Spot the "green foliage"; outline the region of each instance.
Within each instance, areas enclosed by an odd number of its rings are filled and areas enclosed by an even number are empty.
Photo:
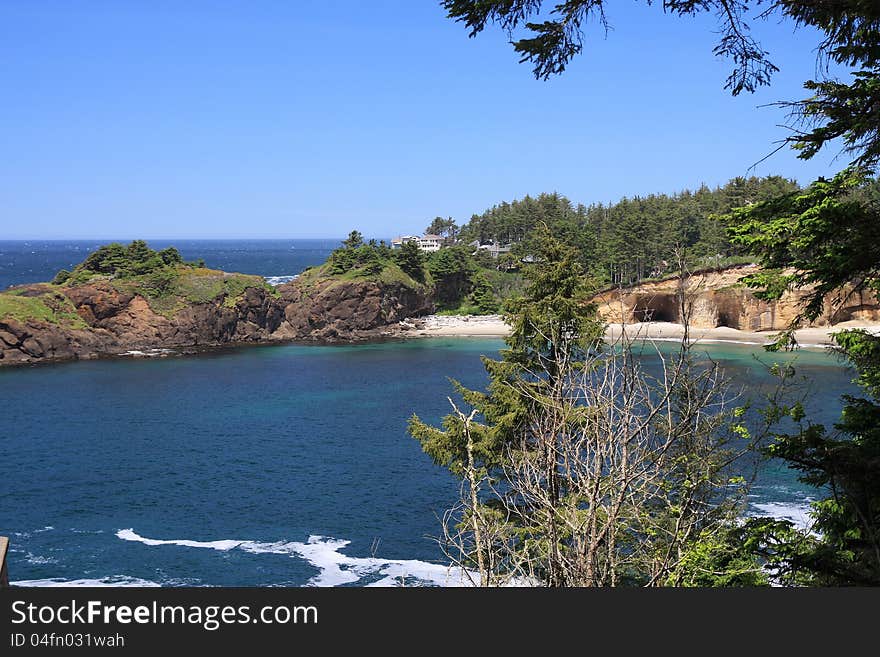
[[[391,261],[391,251],[384,243],[380,244],[373,240],[365,245],[361,233],[357,231],[352,231],[347,239],[343,241],[342,246],[331,253],[328,263],[330,273],[334,275],[343,275],[350,274],[358,276],[374,277],[381,273]]]
[[[363,237],[361,233],[356,230],[352,230],[347,239],[343,241],[342,245],[344,249],[350,249],[352,250],[357,249],[364,245]]]
[[[490,314],[494,314],[494,312],[487,313],[480,310],[480,308],[466,301],[459,306],[454,308],[448,308],[436,311],[436,314],[442,316],[468,316]]]
[[[396,251],[383,241],[379,242],[374,240],[364,243],[360,233],[353,230],[340,247],[333,251],[325,264],[318,267],[309,268],[300,275],[299,281],[301,285],[309,286],[320,280],[331,278],[342,280],[351,280],[366,279],[379,281],[385,284],[400,284],[408,287],[422,289],[431,284],[424,265],[424,257],[415,244]]]
[[[458,227],[455,221],[452,217],[445,218],[437,216],[425,230],[426,234],[437,235],[454,240],[458,233]]]
[[[493,291],[495,298],[502,301],[508,298],[521,295],[525,288],[526,282],[522,273],[518,271],[501,271],[494,269],[483,269],[480,273],[485,276],[492,286]]]
[[[60,285],[76,285],[90,282],[97,277],[111,280],[112,285],[124,292],[144,296],[154,311],[169,317],[190,303],[208,303],[222,298],[224,304],[230,306],[240,299],[246,289],[254,287],[264,289],[273,294],[277,292],[260,277],[228,273],[204,268],[204,261],[185,262],[176,248],[169,247],[158,252],[149,248],[144,240],[136,240],[126,246],[117,243],[101,246],[70,272],[62,271],[57,274],[53,283]]]
[[[570,61],[583,51],[584,34],[583,26],[597,23],[607,31],[609,27],[605,14],[606,0],[569,0],[552,4],[541,0],[442,0],[448,17],[465,24],[471,37],[475,36],[489,25],[496,24],[504,30],[521,62],[531,62],[535,78],[545,79],[563,72]],[[749,6],[757,7],[760,3],[743,0],[732,4],[724,0],[666,0],[661,4],[664,12],[685,16],[701,13],[714,13],[718,18],[719,41],[713,51],[715,55],[733,59],[734,67],[725,85],[735,95],[768,84],[773,73],[778,70],[767,54],[751,36],[743,15]],[[783,0],[773,5],[769,11],[792,4],[805,4]]]
[[[499,304],[495,296],[493,287],[485,275],[480,272],[476,272],[472,278],[472,291],[470,295],[471,302],[476,306],[480,314],[491,314],[497,312],[499,308]]]
[[[553,237],[549,230],[542,227],[536,231],[533,244],[535,262],[524,267],[524,277],[528,281],[523,296],[510,299],[504,305],[504,317],[511,327],[511,335],[506,341],[510,348],[503,353],[508,360],[517,362],[529,371],[553,371],[560,350],[577,360],[590,350],[598,348],[605,328],[597,318],[595,307],[590,300],[596,290],[596,283],[588,277],[579,262],[577,252]]]
[[[141,276],[141,282],[140,289],[146,296],[155,298],[169,295],[174,291],[179,278],[179,273],[174,269],[170,267],[161,267]]]
[[[240,298],[247,288],[269,288],[261,277],[252,275],[234,274],[211,270],[203,270],[183,271],[177,280],[173,291],[174,295],[182,298],[188,303],[208,303],[222,296],[228,305],[231,305]]]
[[[719,401],[710,393],[712,374],[689,379],[683,355],[680,368],[673,365],[675,386],[662,395],[669,404],[656,414],[646,407],[645,397],[631,402],[625,415],[618,403],[631,383],[644,378],[635,370],[602,370],[609,363],[625,363],[613,350],[603,352],[603,327],[590,300],[596,288],[579,262],[577,251],[557,240],[545,226],[533,235],[534,262],[525,265],[523,295],[506,301],[504,317],[512,329],[498,360],[482,357],[490,380],[485,391],[471,390],[455,382],[455,390],[472,413],[469,417],[457,407],[435,428],[413,415],[408,429],[432,460],[464,480],[466,492],[457,530],[466,534],[464,562],[478,569],[482,577],[500,579],[521,568],[533,579],[552,586],[595,584],[748,586],[766,583],[754,554],[744,549],[734,521],[740,509],[728,491],[733,486],[725,471],[733,457],[717,432],[723,421],[705,410]],[[636,427],[635,434],[617,434],[618,425]],[[600,546],[586,557],[590,535]],[[633,459],[627,475],[615,468]],[[602,398],[590,396],[610,383]],[[629,486],[637,481],[651,481],[646,487]]]
[[[812,504],[813,532],[800,531],[787,522],[752,522],[750,528],[754,544],[761,546],[770,567],[782,581],[795,584],[830,585],[880,585],[880,437],[880,338],[863,331],[845,331],[834,336],[842,355],[855,364],[858,372],[857,383],[868,393],[866,397],[844,396],[844,408],[840,419],[831,433],[823,425],[806,422],[802,408],[781,409],[777,417],[788,416],[797,424],[797,431],[790,433],[776,433],[774,442],[765,449],[766,455],[781,459],[800,473],[799,480],[826,492],[826,497]]]
[[[0,320],[14,320],[24,323],[34,321],[70,328],[79,329],[86,328],[86,324],[77,313],[72,303],[66,296],[55,290],[46,289],[34,294],[30,292],[24,293],[17,291],[4,292],[0,293]]]
[[[491,379],[486,393],[470,390],[456,383],[455,387],[467,403],[479,409],[486,424],[474,423],[475,452],[479,469],[502,476],[497,469],[504,463],[505,451],[518,437],[516,432],[524,428],[529,411],[535,407],[529,396],[553,384],[548,380],[534,381],[529,373],[548,365],[560,349],[579,355],[599,345],[603,329],[589,300],[592,290],[574,252],[545,233],[538,242],[541,261],[530,266],[527,275],[529,282],[523,297],[508,301],[504,316],[513,329],[505,341],[507,348],[502,351],[500,360],[482,359]],[[443,419],[443,430],[428,426],[414,415],[410,422],[410,433],[419,440],[425,452],[437,463],[460,475],[466,461],[463,428],[459,417],[450,414]],[[439,253],[456,251],[447,248]]]
[[[820,59],[851,67],[850,81],[845,82],[834,79],[808,80],[803,85],[811,94],[804,100],[780,103],[790,109],[793,134],[786,140],[807,160],[828,143],[841,138],[846,151],[855,155],[857,165],[872,167],[880,160],[880,137],[877,108],[880,97],[880,5],[872,0],[840,0],[836,2],[818,2],[814,0],[777,0],[768,4],[758,0],[666,0],[661,3],[663,11],[681,16],[712,12],[718,17],[720,39],[713,53],[733,59],[734,69],[724,85],[734,95],[768,84],[776,68],[769,55],[751,35],[747,21],[750,12],[757,18],[766,18],[774,14],[793,21],[796,26],[815,28],[824,38],[817,49]],[[551,6],[542,0],[443,0],[449,17],[466,25],[472,37],[494,23],[505,30],[521,60],[533,63],[535,76],[544,79],[562,72],[570,61],[582,51],[584,35],[583,27],[595,21],[606,28],[605,13],[606,0],[571,0]]]
[[[461,230],[460,241],[514,245],[513,255],[502,254],[492,266],[504,270],[517,269],[520,259],[527,258],[534,249],[532,242],[537,226],[546,225],[557,239],[577,250],[579,262],[599,281],[615,284],[630,284],[669,272],[681,254],[693,269],[716,267],[750,260],[742,257],[743,247],[729,240],[723,215],[739,205],[770,199],[781,193],[792,192],[799,189],[794,182],[777,176],[763,178],[735,178],[716,190],[706,187],[673,195],[654,195],[622,199],[613,205],[576,205],[559,194],[545,194],[495,206],[480,215],[475,215]]]
[[[485,392],[470,390],[454,382],[455,388],[467,404],[479,411],[482,422],[469,422],[460,414],[450,414],[443,419],[441,428],[432,427],[414,415],[409,421],[409,431],[435,463],[447,468],[456,475],[473,483],[487,476],[503,480],[511,452],[521,448],[524,434],[530,432],[530,419],[540,404],[539,400],[557,385],[563,373],[554,370],[551,362],[562,350],[577,356],[600,344],[602,327],[595,314],[595,308],[587,302],[591,291],[573,252],[547,234],[538,242],[541,261],[531,266],[528,275],[530,283],[523,298],[510,302],[506,316],[513,329],[499,360],[482,357],[491,382]],[[527,535],[534,530],[524,516],[509,521],[514,540],[520,541],[525,552],[534,549]],[[485,517],[496,513],[490,501],[476,512]],[[549,367],[547,377],[534,375],[543,367]]]
[[[178,250],[174,247],[169,247],[157,253],[165,265],[174,265],[183,264],[184,262]],[[197,264],[202,267],[204,267],[204,261],[200,260]]]
[[[748,529],[742,525],[725,526],[721,531],[706,532],[689,545],[682,559],[665,580],[665,586],[696,587],[743,587],[766,586],[770,583],[767,576],[756,559],[754,547],[747,539]]]
[[[411,241],[406,241],[401,246],[401,248],[393,252],[394,260],[403,271],[415,280],[420,282],[424,282],[426,273],[425,268],[425,259],[423,253],[415,242]]]
[[[476,272],[476,267],[468,247],[460,246],[455,246],[442,249],[433,253],[429,257],[427,266],[435,285],[435,297],[441,309],[457,307],[471,291],[472,285],[471,276]]]
[[[747,284],[758,289],[764,298],[778,298],[786,289],[812,286],[805,312],[806,317],[813,319],[822,313],[825,296],[852,283],[854,287],[850,294],[868,286],[875,287],[880,271],[880,206],[876,201],[880,194],[877,181],[868,179],[863,172],[848,168],[830,180],[819,179],[806,189],[736,209],[727,216],[732,240],[760,258],[765,268],[762,272],[745,280]]]
[[[71,272],[60,271],[53,281],[57,284],[65,284],[74,285],[86,283],[96,276],[108,277],[123,280],[145,275],[155,275],[154,282],[161,287],[161,279],[167,278],[174,269],[180,267],[204,267],[204,260],[197,263],[185,263],[176,248],[170,247],[158,252],[151,249],[144,240],[134,240],[127,246],[117,243],[102,246],[92,253]],[[162,272],[166,267],[168,271]]]

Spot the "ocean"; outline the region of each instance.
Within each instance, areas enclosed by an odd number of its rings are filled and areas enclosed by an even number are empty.
[[[487,382],[479,357],[497,353],[501,340],[450,338],[348,346],[269,346],[219,350],[208,354],[151,359],[90,361],[0,370],[0,535],[10,536],[9,572],[13,583],[36,585],[142,585],[245,586],[455,584],[459,580],[445,568],[438,544],[439,517],[458,495],[458,484],[447,471],[434,465],[405,430],[412,413],[434,423],[448,411],[449,376],[475,388]],[[764,365],[771,360],[794,360],[799,375],[812,382],[811,418],[830,425],[840,413],[840,394],[853,391],[852,376],[834,357],[817,349],[773,356],[746,344],[705,344],[700,351],[722,364],[734,383],[757,400],[771,382]],[[205,257],[208,266],[268,276],[292,276],[321,261],[337,242],[336,241],[176,242],[186,258]],[[98,243],[2,242],[0,286],[50,278],[56,268],[71,266]],[[751,499],[750,513],[783,516],[803,521],[807,504],[817,494],[777,462],[763,463]]]
[[[333,250],[339,246],[341,239],[294,239],[288,240],[149,240],[149,246],[158,250],[175,245],[185,260],[204,259],[208,267],[225,271],[254,274],[266,277],[273,283],[284,282],[308,267],[322,264]],[[43,240],[19,241],[0,241],[0,290],[13,285],[51,280],[59,270],[72,268],[100,246],[115,241],[127,244],[131,239],[104,240],[47,241]]]

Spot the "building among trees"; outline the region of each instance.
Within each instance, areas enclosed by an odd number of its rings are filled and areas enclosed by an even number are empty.
[[[403,244],[407,242],[416,242],[420,250],[427,252],[435,252],[440,250],[444,243],[444,238],[438,235],[430,234],[426,234],[421,236],[400,236],[392,239],[391,243],[392,249],[397,249],[402,248]]]

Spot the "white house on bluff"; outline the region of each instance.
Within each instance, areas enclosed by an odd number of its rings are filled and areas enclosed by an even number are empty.
[[[417,243],[420,250],[428,252],[439,251],[443,244],[443,239],[441,236],[428,234],[421,236],[401,236],[391,240],[391,245],[393,249],[401,248],[404,243],[412,241]]]

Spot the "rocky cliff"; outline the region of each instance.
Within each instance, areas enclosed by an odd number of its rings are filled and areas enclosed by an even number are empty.
[[[767,302],[759,299],[740,281],[743,277],[759,270],[754,264],[701,273],[682,280],[678,278],[649,282],[630,288],[606,291],[595,298],[600,313],[606,321],[616,323],[631,323],[649,321],[681,322],[681,293],[689,304],[691,325],[696,328],[712,328],[722,326],[747,331],[779,331],[787,328],[800,312],[808,292],[804,290],[786,292],[779,301]],[[880,304],[874,294],[868,292],[844,293],[826,300],[825,311],[809,326],[828,326],[850,321],[870,323],[880,321]]]
[[[227,344],[292,341],[334,342],[373,339],[393,333],[394,325],[405,317],[430,313],[434,308],[428,291],[398,283],[384,283],[380,281],[323,279],[289,283],[272,289],[257,277],[244,277],[206,270],[188,273],[198,284],[198,295],[154,297],[111,280],[98,280],[79,285],[38,284],[16,287],[0,294],[0,366],[54,360],[83,359],[160,349],[216,346]]]

